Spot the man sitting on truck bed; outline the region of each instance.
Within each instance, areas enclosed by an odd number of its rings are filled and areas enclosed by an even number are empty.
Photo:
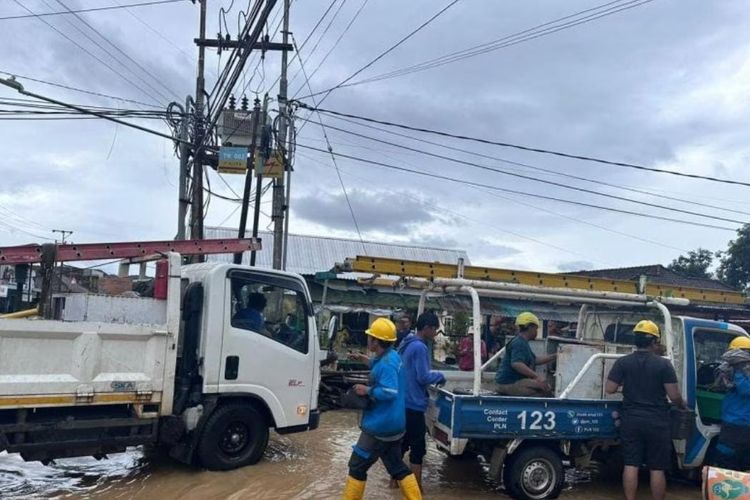
[[[665,470],[670,467],[672,448],[668,398],[679,407],[685,407],[678,385],[675,371],[671,363],[655,353],[654,344],[659,342],[660,334],[658,326],[652,321],[642,320],[633,329],[637,350],[617,360],[609,373],[605,389],[608,394],[614,394],[622,385],[623,389],[623,401],[620,431],[624,461],[623,486],[626,500],[636,500],[639,467],[645,463],[650,470],[650,485],[654,500],[664,499],[666,492]]]
[[[552,354],[538,357],[532,351],[529,342],[537,337],[540,321],[537,316],[529,312],[523,312],[517,316],[515,323],[518,328],[518,334],[506,346],[506,351],[496,375],[497,394],[516,396],[546,397],[552,395],[552,391],[543,374],[537,374],[534,369],[536,365],[546,364],[556,359],[556,354]]]

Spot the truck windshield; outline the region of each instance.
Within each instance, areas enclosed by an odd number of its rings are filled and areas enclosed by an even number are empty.
[[[697,330],[694,335],[694,340],[697,376],[697,385],[700,387],[709,387],[714,383],[715,377],[715,370],[719,363],[723,353],[727,351],[729,344],[736,334],[728,331],[704,330]]]
[[[231,308],[232,314],[231,323],[232,327],[260,334],[304,354],[308,353],[309,347],[309,337],[304,295],[297,291],[284,288],[280,286],[261,283],[242,277],[231,277]]]

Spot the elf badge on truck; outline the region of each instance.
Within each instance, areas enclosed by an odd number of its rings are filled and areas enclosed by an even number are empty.
[[[319,358],[317,334],[310,297],[305,281],[299,275],[232,264],[207,264],[181,265],[181,255],[170,251],[158,265],[155,299],[100,296],[68,296],[66,305],[56,304],[59,320],[0,319],[0,449],[19,454],[25,459],[47,462],[56,458],[89,455],[100,457],[136,445],[158,445],[176,459],[211,469],[231,469],[258,462],[267,446],[270,427],[282,434],[312,430],[318,426],[317,389],[319,382]],[[190,253],[224,253],[237,251],[237,243],[249,240],[208,241],[195,245]],[[168,250],[178,250],[194,242],[164,242]],[[0,249],[0,261],[13,262],[11,249]],[[76,255],[93,258],[81,244]],[[159,246],[158,241],[140,252],[143,256]],[[58,247],[58,258],[68,250],[69,245]],[[109,252],[110,256],[123,257],[123,253]]]

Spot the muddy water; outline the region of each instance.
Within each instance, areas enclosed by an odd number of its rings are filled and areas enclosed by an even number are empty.
[[[24,462],[15,455],[0,454],[0,497],[5,498],[53,498],[190,500],[195,499],[324,499],[339,498],[346,473],[346,464],[353,444],[357,436],[357,414],[350,412],[324,413],[320,430],[286,437],[274,435],[264,459],[257,465],[239,470],[221,473],[196,470],[173,462],[166,458],[136,450],[111,456],[108,460],[80,459],[61,460],[50,466]],[[447,458],[435,449],[432,445],[425,462],[425,498],[446,500],[459,498],[476,499],[509,498],[487,479],[486,466],[478,459],[455,460]],[[593,500],[621,499],[619,481],[605,481],[598,477],[589,482],[585,476],[576,478],[577,483],[567,487],[561,498]],[[398,493],[387,489],[387,475],[379,463],[371,472],[366,491],[367,499],[401,499]],[[691,485],[670,484],[669,499],[700,499],[698,487]],[[643,498],[649,497],[644,489]]]

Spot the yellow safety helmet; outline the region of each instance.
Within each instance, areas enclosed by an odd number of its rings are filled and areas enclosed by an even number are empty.
[[[647,320],[640,320],[636,325],[633,330],[634,333],[641,333],[650,335],[660,338],[660,330],[658,326],[653,321]]]
[[[515,325],[520,327],[525,326],[532,324],[538,326],[536,327],[541,327],[541,322],[537,316],[530,312],[523,312],[518,315],[515,320]]]
[[[384,318],[376,318],[370,326],[370,328],[366,330],[366,334],[380,340],[388,342],[394,342],[397,340],[396,327],[394,323],[390,319]]]
[[[730,350],[746,349],[750,349],[750,338],[746,336],[737,336],[730,342],[729,347]]]

